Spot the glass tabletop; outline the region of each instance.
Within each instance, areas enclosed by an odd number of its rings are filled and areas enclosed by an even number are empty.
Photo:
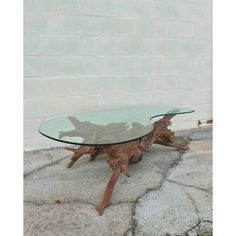
[[[123,143],[139,139],[149,134],[153,130],[152,119],[156,117],[170,114],[182,114],[195,112],[190,108],[153,107],[146,107],[144,108],[120,109],[81,113],[76,114],[64,117],[55,118],[47,121],[40,125],[39,132],[43,135],[54,140],[71,144],[86,145],[106,145]]]

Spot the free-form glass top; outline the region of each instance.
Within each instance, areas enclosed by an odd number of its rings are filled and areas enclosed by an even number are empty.
[[[39,132],[43,135],[47,137],[58,141],[72,144],[87,145],[103,145],[123,143],[138,139],[145,136],[151,132],[153,128],[152,121],[153,118],[169,114],[185,114],[194,112],[194,110],[190,108],[153,107],[147,107],[143,108],[121,109],[112,110],[108,110],[93,112],[80,113],[64,117],[55,118],[47,121],[40,125]]]

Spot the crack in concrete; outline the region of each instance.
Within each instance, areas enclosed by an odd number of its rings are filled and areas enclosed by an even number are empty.
[[[138,200],[139,196],[133,203],[131,207],[131,227],[127,229],[125,233],[124,232],[124,236],[128,236],[128,235],[130,232],[132,236],[135,236],[135,230],[138,224],[137,220],[135,219],[134,218],[136,206],[138,204]]]
[[[135,210],[136,206],[137,205],[140,198],[144,196],[148,193],[152,191],[155,191],[161,188],[162,185],[166,179],[169,174],[171,169],[175,168],[179,163],[181,160],[182,153],[179,153],[179,157],[175,160],[166,173],[167,174],[160,173],[163,177],[162,182],[157,185],[149,188],[145,190],[145,192],[138,196],[136,199],[128,201],[120,201],[115,203],[111,203],[108,205],[112,206],[116,206],[115,205],[132,203],[131,210],[131,227],[127,229],[127,230],[124,235],[131,231],[132,235],[135,235],[135,230],[137,226],[137,220],[133,218],[135,214]],[[96,205],[90,202],[78,199],[74,199],[70,201],[63,201],[57,200],[53,202],[49,202],[41,201],[40,202],[34,201],[25,201],[25,203],[30,203],[36,205],[36,206],[45,205],[64,204],[79,203],[91,205],[96,208]],[[69,157],[63,157],[63,158],[52,163],[50,163],[39,168],[38,169],[26,174],[25,177],[27,177],[35,172],[47,167],[55,165],[59,163],[63,160]]]
[[[198,219],[198,222],[188,230],[185,232],[185,235],[188,236],[188,232],[189,232],[200,225],[201,221],[202,220]]]
[[[204,151],[201,152],[192,154],[188,154],[190,155],[185,159],[186,161],[191,160],[198,159],[199,161],[199,155],[209,155],[213,152],[211,151],[207,152],[209,151],[202,152]],[[202,160],[205,161],[207,160]]]
[[[160,184],[157,185],[159,186],[154,186],[145,190],[145,192],[136,198],[133,203],[131,210],[131,219],[132,219],[131,223],[131,227],[128,229],[127,230],[124,235],[125,236],[130,232],[132,236],[135,236],[135,231],[138,224],[137,220],[134,218],[136,209],[136,207],[140,199],[141,198],[147,194],[152,191],[160,190],[163,185],[163,184],[169,175],[172,169],[176,168],[182,160],[182,158],[183,152],[179,152],[179,158],[174,161],[172,165],[164,176],[162,173],[163,177],[163,178]]]
[[[199,211],[196,205],[194,200],[186,190],[184,187],[188,187],[193,188],[207,192],[211,194],[210,190],[191,185],[186,184],[175,181],[168,179],[168,177],[173,169],[177,167],[180,163],[182,160],[182,155],[186,152],[183,152],[179,151],[179,157],[177,158],[166,172],[167,173],[161,173],[161,171],[156,170],[157,172],[163,176],[163,178],[159,184],[149,188],[145,190],[145,192],[137,197],[136,199],[128,201],[120,201],[115,203],[111,203],[108,205],[115,205],[132,203],[131,208],[131,227],[128,228],[124,234],[124,236],[127,235],[126,236],[130,235],[135,236],[135,231],[138,225],[138,222],[134,217],[136,213],[136,207],[138,203],[139,205],[139,200],[144,196],[150,192],[153,191],[161,190],[162,187],[165,181],[169,182],[174,183],[181,186],[184,191],[193,204],[194,207],[197,213],[197,215]],[[57,200],[53,202],[43,202],[25,201],[25,203],[31,203],[37,205],[51,205],[58,204],[58,205],[62,204],[79,203],[91,205],[91,206],[96,207],[96,205],[90,202],[78,199],[74,199],[70,201],[63,201]],[[66,156],[54,162],[49,163],[30,172],[25,174],[24,175],[25,178],[29,176],[38,171],[50,166],[56,165],[58,164],[65,159],[69,157],[67,156]],[[188,235],[188,232],[199,226],[201,222],[206,222],[213,223],[209,220],[202,220],[198,219],[198,222],[190,229],[186,231],[185,235]]]
[[[145,192],[137,197],[136,199],[128,201],[120,201],[115,203],[111,203],[108,205],[117,205],[127,203],[136,203],[137,200],[146,194],[150,191],[154,191],[160,188],[162,183],[165,179],[167,175],[167,174],[161,172],[157,170],[155,171],[157,172],[163,176],[163,180],[161,182],[158,186],[151,187],[145,190]],[[24,178],[25,178],[33,174],[38,171],[50,166],[53,166],[59,164],[59,163],[69,157],[67,155],[66,157],[62,157],[62,158],[56,161],[49,163],[34,170],[28,173],[24,174]],[[70,201],[63,201],[57,200],[61,203],[58,204],[69,203],[83,203],[93,205],[95,208],[96,206],[96,205],[90,202],[87,202],[83,200],[78,199],[74,199]],[[30,201],[23,201],[26,203],[33,203],[36,205],[46,205],[57,204],[57,202],[56,201],[51,203],[50,202],[40,201],[41,202],[32,201],[28,200]],[[180,154],[178,159],[175,161],[173,163],[167,171],[167,173],[173,168],[175,167],[176,163],[180,161],[181,154]]]
[[[53,162],[51,162],[35,169],[29,172],[24,174],[24,178],[25,178],[33,174],[38,171],[43,169],[47,167],[53,166],[59,164],[59,163],[67,158],[68,158],[68,156],[64,157],[66,156],[63,157],[60,159]]]
[[[56,204],[60,205],[69,204],[73,204],[80,203],[94,206],[95,208],[96,206],[96,205],[90,202],[84,201],[85,200],[76,199],[72,199],[74,200],[69,201],[71,200],[64,201],[56,200],[54,202],[38,201],[40,202],[29,200],[23,202],[25,203],[29,203],[33,204],[37,206],[46,205],[56,205]]]
[[[95,207],[97,206],[94,203],[87,201],[79,199],[73,199],[71,200],[67,200],[63,201],[59,200],[55,200],[54,202],[41,201],[37,201],[27,200],[23,202],[26,203],[31,203],[37,205],[37,206],[42,205],[47,205],[62,204],[60,205],[67,204],[72,204],[81,203],[91,205]],[[125,201],[121,201],[113,203],[110,203],[109,206],[114,206],[122,204],[126,204],[133,203],[131,204],[135,203],[136,199],[135,200]]]
[[[167,175],[159,171],[157,172],[163,176],[163,178],[161,182],[158,186],[151,187],[145,190],[145,192],[133,200],[123,201],[119,201],[115,203],[111,203],[108,205],[112,206],[121,204],[125,204],[132,203],[132,207],[138,202],[139,198],[140,198],[146,194],[151,191],[154,191],[160,188],[162,183],[165,179]],[[90,202],[78,199],[74,199],[72,200],[62,201],[58,200],[58,203],[56,199],[56,201],[49,203],[51,202],[42,201],[36,202],[38,201],[34,201],[28,200],[30,201],[23,201],[26,203],[32,203],[36,205],[46,205],[61,204],[78,203],[82,203],[91,205],[95,207],[96,207],[96,205]],[[58,164],[65,159],[69,157],[67,156],[66,156],[54,162],[47,164],[24,175],[25,178],[33,174],[38,171],[50,166],[53,166]],[[176,161],[174,161],[172,165],[167,172],[167,174],[170,170],[171,169],[175,167],[176,163],[176,162],[180,161],[180,159],[181,153]]]
[[[186,187],[188,187],[203,191],[208,193],[211,194],[211,189],[207,189],[192,185],[186,184],[172,180],[171,180],[167,178],[166,181],[169,182],[174,183],[181,186]]]
[[[200,227],[200,224],[205,223],[210,223],[212,226],[212,221],[208,220],[203,220],[199,219],[197,223],[192,227],[186,231],[184,235],[186,236],[190,236],[189,233],[189,232],[198,227]],[[203,236],[207,233],[211,233],[209,234],[212,235],[212,231],[210,232],[201,232],[201,236]]]
[[[188,197],[192,204],[197,214],[198,218],[198,220],[200,220],[199,215],[199,210],[195,201],[192,197],[191,194],[188,193],[186,189],[182,186],[181,187],[182,189],[185,193],[187,197]]]
[[[163,179],[159,185],[146,189],[146,191],[135,199],[133,202],[133,204],[131,210],[132,213],[131,220],[132,218],[131,227],[127,229],[124,235],[125,236],[127,236],[131,233],[132,236],[135,236],[135,231],[138,224],[137,220],[134,218],[137,204],[138,204],[140,198],[141,198],[150,192],[153,191],[161,190],[161,188],[166,180],[166,182],[169,182],[174,183],[181,186],[184,191],[188,197],[191,201],[196,211],[198,217],[198,221],[197,225],[201,223],[202,222],[198,216],[199,210],[193,198],[189,194],[184,187],[188,187],[197,189],[203,191],[208,192],[206,193],[211,193],[210,190],[199,187],[181,183],[176,181],[169,180],[168,177],[173,169],[177,167],[181,162],[183,160],[182,157],[183,156],[185,152],[183,152],[179,151],[179,158],[173,162],[173,164],[169,169],[166,174],[161,173],[159,173],[163,175]],[[188,230],[189,231],[192,229]]]
[[[137,221],[134,217],[136,213],[136,207],[138,203],[139,205],[139,200],[144,196],[150,192],[160,190],[163,185],[165,181],[177,184],[178,185],[182,186],[182,188],[188,197],[191,201],[198,216],[199,211],[194,200],[186,190],[184,187],[189,187],[193,188],[207,192],[209,192],[209,190],[195,186],[190,185],[181,183],[179,182],[168,179],[168,177],[173,169],[177,167],[180,163],[182,160],[182,155],[185,153],[180,151],[179,153],[179,157],[177,158],[166,172],[166,173],[156,170],[157,172],[163,176],[163,178],[159,184],[149,188],[145,190],[145,192],[138,196],[135,200],[125,201],[121,201],[114,203],[110,203],[111,206],[115,205],[132,203],[131,210],[131,227],[128,228],[124,234],[125,235],[130,235],[135,236],[135,231],[138,225]],[[37,205],[52,205],[57,204],[61,205],[62,204],[79,203],[91,205],[91,206],[96,207],[96,205],[90,202],[78,199],[74,199],[70,201],[63,201],[57,200],[53,202],[49,203],[50,202],[43,202],[25,201],[25,203],[31,203]],[[28,173],[23,176],[27,177],[32,174],[47,167],[51,166],[56,165],[65,159],[69,157],[67,156],[66,156],[54,162],[47,164]],[[199,225],[202,221],[198,218],[198,223],[194,225],[191,229],[187,230],[186,233],[190,231]]]
[[[210,220],[202,220],[203,224],[205,222],[213,224],[211,223],[214,223]]]
[[[37,154],[39,152],[45,151],[49,152],[47,151],[60,150],[64,150],[65,147],[61,147],[57,146],[55,147],[47,148],[32,150],[27,150],[23,152],[28,154],[28,153],[32,154],[30,153],[34,154]]]

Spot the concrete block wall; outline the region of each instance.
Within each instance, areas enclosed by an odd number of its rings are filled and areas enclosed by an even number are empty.
[[[190,106],[196,109],[195,113],[190,115],[177,117],[174,129],[184,129],[196,127],[198,119],[207,119],[212,118],[212,4],[210,0],[24,0],[24,137],[26,150],[58,146],[62,144],[42,137],[37,130],[39,124],[50,118],[82,111],[92,111],[105,109],[151,105]]]

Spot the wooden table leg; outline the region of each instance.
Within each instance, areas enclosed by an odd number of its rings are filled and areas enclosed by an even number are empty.
[[[119,166],[113,173],[113,174],[109,180],[108,185],[107,183],[106,189],[104,193],[103,199],[101,203],[97,205],[96,210],[98,211],[99,215],[102,215],[104,211],[105,207],[107,207],[110,201],[112,193],[114,189],[114,187],[120,175],[121,171]]]
[[[139,145],[139,141],[134,141],[128,143],[110,146],[103,147],[103,151],[109,155],[112,159],[107,161],[114,171],[106,187],[104,194],[103,199],[100,204],[98,204],[96,208],[99,214],[102,215],[105,209],[108,205],[110,201],[112,193],[114,189],[116,183],[121,173],[122,173],[128,177],[129,177],[129,174],[127,169],[129,162],[130,159],[136,157],[136,155],[139,159],[142,155],[142,152],[138,145]]]
[[[64,149],[74,152],[74,155],[72,157],[70,163],[66,166],[69,168],[71,168],[74,163],[83,155],[86,154],[91,154],[91,156],[94,152],[95,148],[95,146],[81,146],[78,148],[71,148],[67,147]]]
[[[157,143],[168,146],[175,147],[179,149],[187,150],[187,143],[185,142],[180,144],[174,143],[174,132],[167,128],[171,125],[170,119],[175,115],[165,115],[163,118],[153,124],[154,128],[152,132],[148,135],[140,140],[132,141],[127,143],[114,145],[106,145],[97,147],[95,146],[82,146],[76,149],[74,148],[65,148],[68,150],[74,152],[73,156],[70,163],[68,165],[68,169],[84,154],[91,154],[91,160],[104,153],[108,154],[112,159],[107,161],[113,170],[113,174],[110,178],[105,190],[102,201],[97,205],[96,209],[101,216],[110,202],[112,193],[114,189],[116,183],[121,173],[125,174],[128,178],[129,176],[127,169],[128,164],[136,163],[142,159],[143,150],[148,149],[153,143]]]
[[[188,147],[189,142],[175,143],[174,140],[174,132],[169,129],[168,127],[171,126],[171,122],[170,120],[176,115],[172,114],[174,115],[166,115],[161,119],[153,123],[154,128],[152,132],[147,136],[142,139],[140,144],[140,148],[144,150],[148,149],[154,143],[166,146],[175,147],[179,150],[186,150],[190,149]]]

